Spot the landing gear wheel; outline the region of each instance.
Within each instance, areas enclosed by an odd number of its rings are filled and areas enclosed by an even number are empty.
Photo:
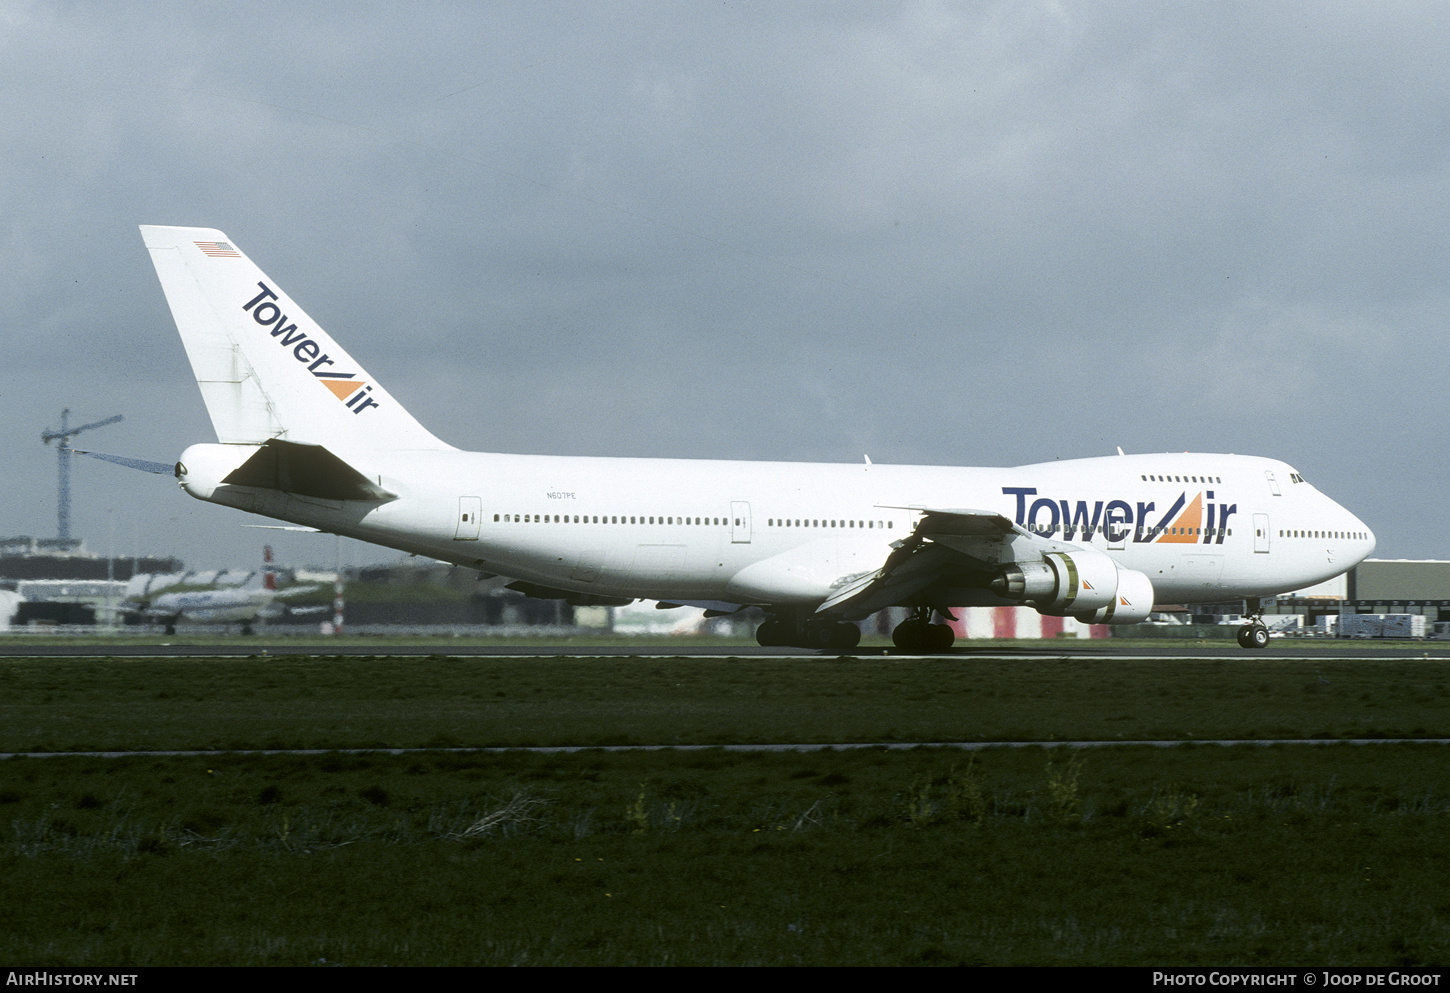
[[[830,648],[839,651],[850,651],[856,648],[859,644],[861,636],[860,628],[855,624],[843,622],[835,626]]]
[[[784,645],[785,625],[777,619],[770,619],[763,622],[757,627],[756,634],[757,643],[763,647],[774,647]]]
[[[926,651],[927,629],[928,625],[924,622],[916,619],[908,619],[897,625],[892,634],[893,644],[903,651],[916,653]]]
[[[927,651],[937,653],[949,651],[955,639],[954,632],[948,624],[932,624],[927,627]]]
[[[893,642],[897,648],[907,652],[927,654],[947,652],[951,647],[956,637],[948,624],[931,624],[921,618],[910,618],[898,625],[893,632]]]
[[[1245,601],[1245,618],[1247,622],[1237,631],[1237,640],[1242,648],[1253,650],[1266,648],[1269,642],[1269,633],[1262,620],[1262,601],[1258,598],[1250,598]]]
[[[1264,625],[1257,623],[1243,625],[1237,632],[1237,639],[1240,646],[1246,649],[1262,649],[1268,646],[1269,640],[1269,633]]]
[[[837,633],[835,624],[813,624],[806,627],[803,647],[818,649],[829,649],[833,647]]]
[[[778,647],[787,646],[821,650],[850,651],[859,644],[861,633],[857,625],[845,622],[817,621],[800,626],[790,618],[772,617],[761,623],[756,630],[756,642],[763,647]]]

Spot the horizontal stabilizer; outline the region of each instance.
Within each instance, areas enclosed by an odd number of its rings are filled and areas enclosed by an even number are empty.
[[[223,484],[271,489],[302,496],[334,500],[387,501],[396,498],[396,494],[390,493],[320,445],[307,445],[273,439],[261,445],[257,452],[223,479]]]

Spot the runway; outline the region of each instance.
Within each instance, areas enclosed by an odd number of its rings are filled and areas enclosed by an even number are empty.
[[[459,747],[237,749],[62,751],[0,752],[0,761],[21,758],[177,758],[235,756],[413,755],[418,754],[500,754],[507,753],[562,754],[598,752],[720,751],[730,753],[801,753],[871,749],[898,751],[929,749],[971,751],[1037,748],[1078,750],[1117,747],[1177,748],[1183,746],[1317,746],[1334,745],[1361,746],[1395,744],[1450,745],[1450,738],[1332,738],[1254,739],[1205,739],[942,742],[848,742],[753,744],[658,744]]]
[[[1265,661],[1450,659],[1450,641],[1275,639],[1262,653],[1246,650],[1227,640],[1140,641],[1110,639],[999,643],[984,641],[961,643],[948,652],[935,655],[913,655],[888,647],[863,647],[848,653],[761,647],[748,643],[699,645],[676,640],[652,639],[636,643],[565,641],[548,646],[510,640],[493,643],[445,638],[394,643],[384,639],[278,639],[190,640],[184,637],[171,640],[68,641],[62,638],[0,640],[0,658],[242,658],[276,656],[328,657],[573,658],[630,658],[773,659],[874,658],[959,660],[978,659],[1065,660],[1114,659],[1165,660],[1203,659]]]

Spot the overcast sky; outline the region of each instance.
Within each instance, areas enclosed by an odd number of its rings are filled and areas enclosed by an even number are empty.
[[[125,422],[79,436],[75,445],[166,462],[213,433],[137,227],[141,223],[220,227],[440,438],[467,449],[545,453],[993,465],[1142,451],[1228,451],[1281,457],[1376,530],[1379,557],[1450,557],[1450,529],[1438,525],[1447,487],[1447,240],[1450,236],[1450,4],[562,2],[478,3],[65,3],[0,0],[0,296],[3,317],[0,535],[55,535],[56,456],[38,437],[69,406],[74,424],[123,413]],[[287,564],[331,563],[333,538],[243,529],[251,517],[186,498],[172,480],[78,459],[73,528],[95,552],[179,554],[192,567],[249,566],[269,539]],[[398,553],[347,543],[348,561],[391,561]]]

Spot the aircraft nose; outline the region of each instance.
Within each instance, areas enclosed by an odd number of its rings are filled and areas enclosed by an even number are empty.
[[[1330,509],[1344,522],[1343,526],[1347,532],[1346,537],[1354,540],[1352,545],[1362,560],[1373,553],[1377,540],[1372,530],[1353,513],[1336,501],[1330,500]]]
[[[1351,522],[1351,533],[1358,536],[1362,536],[1360,547],[1361,553],[1361,560],[1371,554],[1376,546],[1377,540],[1372,530],[1356,516],[1346,511],[1346,515]]]

